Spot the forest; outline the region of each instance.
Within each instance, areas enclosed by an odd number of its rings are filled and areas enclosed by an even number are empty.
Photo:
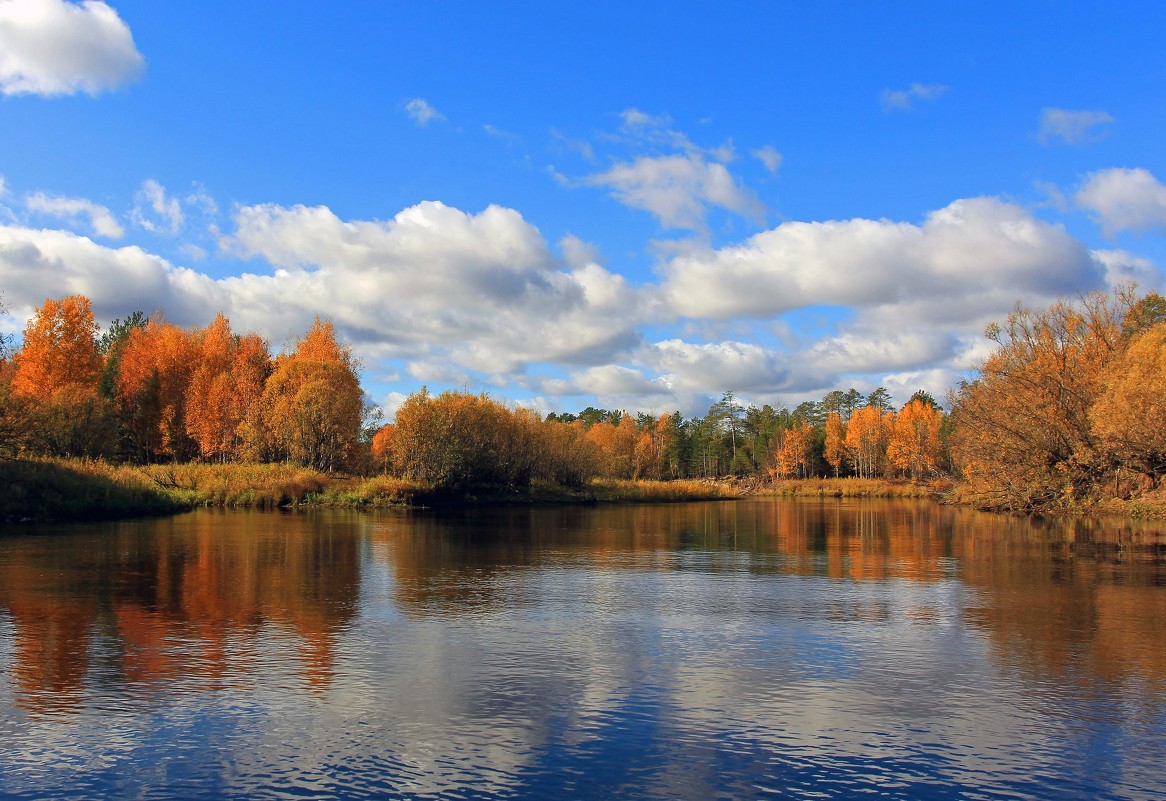
[[[89,300],[81,295],[47,300],[28,322],[19,347],[0,342],[0,459],[43,457],[100,459],[123,464],[189,463],[290,463],[328,472],[396,476],[454,492],[480,487],[523,488],[539,481],[580,488],[596,477],[657,480],[738,478],[761,484],[779,478],[849,477],[918,482],[956,478],[963,498],[985,508],[1025,511],[1084,508],[1108,499],[1137,497],[1159,490],[1166,456],[1166,299],[1123,286],[1111,295],[1094,293],[1037,310],[1020,307],[986,331],[995,348],[971,379],[953,388],[942,404],[922,389],[896,409],[886,389],[834,391],[790,409],[743,405],[729,390],[702,417],[597,409],[546,416],[478,393],[418,391],[408,398],[389,425],[363,397],[358,363],[329,322],[317,320],[303,337],[276,355],[259,335],[235,333],[222,313],[206,328],[184,328],[138,312],[100,331]]]

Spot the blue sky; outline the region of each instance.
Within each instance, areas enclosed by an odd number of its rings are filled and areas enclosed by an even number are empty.
[[[363,361],[365,390],[388,411],[419,386],[478,390],[550,412],[591,406],[700,414],[726,389],[753,404],[793,405],[836,388],[887,386],[901,403],[918,387],[940,395],[987,352],[982,328],[1020,302],[1035,305],[1134,279],[1143,290],[1162,289],[1166,196],[1161,132],[1166,129],[1166,6],[1142,3],[544,3],[349,2],[333,4],[0,0],[0,287],[14,334],[43,299],[78,292],[91,296],[101,320],[160,309],[174,323],[203,326],[222,310],[237,330],[263,333],[277,350],[319,316],[330,318]]]

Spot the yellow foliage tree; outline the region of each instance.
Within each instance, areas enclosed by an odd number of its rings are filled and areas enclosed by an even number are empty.
[[[889,421],[886,452],[887,460],[894,469],[917,480],[937,469],[941,456],[940,432],[943,414],[933,406],[915,398]]]
[[[29,321],[23,333],[23,346],[14,358],[16,369],[12,382],[12,390],[19,395],[40,400],[50,400],[63,390],[84,395],[96,393],[103,362],[98,351],[98,330],[89,298],[76,295],[56,300],[48,299]]]
[[[781,438],[781,444],[776,457],[776,470],[780,476],[795,478],[804,478],[810,475],[812,470],[810,445],[813,432],[812,427],[805,421],[800,421],[784,432]]]
[[[272,456],[328,471],[349,468],[357,457],[363,407],[363,396],[351,351],[336,343],[333,325],[317,320],[292,353],[279,357],[266,383],[262,399],[263,425],[267,448]]]
[[[952,396],[952,452],[967,484],[982,506],[1027,511],[1053,506],[1073,506],[1091,500],[1113,466],[1094,431],[1091,410],[1104,388],[1108,367],[1122,345],[1121,324],[1135,301],[1131,288],[1122,288],[1113,296],[1093,292],[1076,303],[1058,302],[1041,312],[1018,307],[1002,325],[991,325],[986,333],[997,347],[979,368],[977,380],[964,385]]]
[[[1146,477],[1156,487],[1166,471],[1166,323],[1158,323],[1135,336],[1121,355],[1116,358],[1105,374],[1102,392],[1090,412],[1093,431],[1103,446],[1121,465]]]
[[[56,300],[48,299],[30,320],[24,331],[22,348],[15,356],[10,388],[12,397],[6,404],[6,416],[24,426],[37,450],[60,456],[101,455],[112,448],[109,404],[97,392],[104,360],[98,350],[98,330],[89,298],[76,295]]]
[[[858,476],[864,478],[873,478],[881,475],[885,465],[888,423],[893,416],[891,412],[884,412],[876,406],[866,406],[853,412],[847,427],[845,441],[848,458]]]
[[[840,474],[846,457],[846,429],[839,412],[829,412],[825,424],[825,435],[824,456],[826,461],[833,469],[836,477]]]

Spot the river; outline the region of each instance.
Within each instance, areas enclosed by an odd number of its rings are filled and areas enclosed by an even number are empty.
[[[679,799],[1166,799],[1166,527],[1128,523],[1031,521],[911,501],[758,499],[722,503],[478,511],[296,512],[200,511],[165,519],[86,525],[0,528],[0,799],[186,798]]]

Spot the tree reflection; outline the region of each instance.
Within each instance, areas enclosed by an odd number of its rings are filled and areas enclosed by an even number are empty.
[[[206,512],[165,521],[133,522],[97,527],[82,535],[25,539],[0,562],[0,607],[9,610],[15,634],[12,677],[19,703],[36,713],[53,714],[75,710],[81,702],[87,680],[126,683],[146,699],[178,681],[210,690],[250,680],[260,663],[287,659],[289,649],[303,682],[317,688],[327,687],[334,672],[336,634],[355,614],[359,590],[360,540],[347,525],[322,525],[308,515],[225,514]],[[278,637],[291,638],[290,649],[274,647]]]

